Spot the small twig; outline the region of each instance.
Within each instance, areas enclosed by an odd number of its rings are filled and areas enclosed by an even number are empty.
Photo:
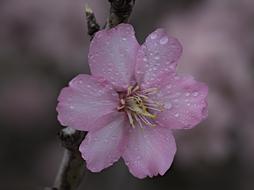
[[[76,190],[80,183],[84,175],[85,170],[85,166],[84,161],[81,157],[79,152],[77,151],[73,152],[68,150],[65,150],[63,158],[60,166],[59,171],[56,178],[54,186],[58,189],[56,190]]]
[[[108,21],[109,27],[110,28],[114,27],[117,25],[121,23],[127,23],[131,14],[133,7],[135,3],[135,0],[107,0],[111,3],[110,14]]]
[[[62,161],[59,168],[57,176],[54,183],[54,187],[50,188],[45,188],[45,190],[76,190],[80,183],[86,171],[85,168],[85,163],[83,159],[81,157],[80,153],[78,149],[80,144],[81,143],[85,136],[85,132],[78,131],[69,127],[62,129],[59,134],[59,137],[63,146],[66,148]]]
[[[88,34],[91,38],[92,39],[95,33],[100,30],[100,27],[96,20],[96,18],[91,8],[87,5],[85,7],[85,13],[87,22]]]

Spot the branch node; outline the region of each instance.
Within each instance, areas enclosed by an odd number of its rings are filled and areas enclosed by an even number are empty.
[[[71,151],[77,151],[79,147],[80,144],[84,138],[86,133],[82,131],[79,131],[69,127],[67,127],[63,129],[58,133],[58,135],[61,141],[62,146]]]
[[[110,14],[108,23],[110,28],[114,27],[119,24],[122,23],[127,23],[131,14],[133,7],[135,3],[135,0],[107,0],[110,2],[111,6],[110,10]]]
[[[85,12],[87,23],[88,30],[88,34],[91,38],[92,39],[95,33],[100,30],[100,27],[96,20],[95,14],[94,14],[92,10],[88,5],[87,3],[85,6]]]

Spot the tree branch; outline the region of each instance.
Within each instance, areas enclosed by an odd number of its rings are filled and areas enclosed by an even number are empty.
[[[135,3],[135,0],[108,0],[111,4],[109,20],[108,19],[109,28],[115,27],[117,25],[121,23],[127,23],[131,14],[133,7]]]
[[[63,158],[59,168],[57,176],[54,183],[54,187],[52,188],[45,188],[45,190],[76,190],[82,179],[86,171],[85,167],[85,163],[83,159],[81,157],[80,153],[78,149],[80,144],[84,138],[86,133],[84,132],[78,131],[69,127],[62,129],[59,133],[59,137],[61,141],[62,145],[67,149],[64,152]]]

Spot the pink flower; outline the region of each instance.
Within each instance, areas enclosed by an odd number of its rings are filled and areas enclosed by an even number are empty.
[[[207,106],[206,99],[208,91],[207,86],[194,80],[191,76],[176,75],[176,63],[182,52],[181,46],[177,40],[168,36],[163,29],[158,29],[149,35],[142,47],[138,43],[132,26],[128,24],[121,24],[112,29],[97,32],[91,43],[89,54],[89,60],[92,76],[83,74],[76,77],[62,90],[58,99],[58,119],[62,125],[89,132],[80,146],[80,151],[87,164],[87,168],[93,172],[98,172],[111,165],[122,157],[133,175],[140,178],[162,175],[168,170],[173,160],[176,150],[176,145],[171,129],[188,129],[193,127],[207,116]]]

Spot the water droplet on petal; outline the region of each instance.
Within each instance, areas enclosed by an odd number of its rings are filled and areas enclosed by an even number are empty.
[[[151,39],[156,39],[157,38],[157,34],[156,33],[152,33],[151,35]]]
[[[168,102],[164,104],[164,108],[167,109],[171,109],[172,108],[172,104],[169,102]]]
[[[165,45],[168,41],[168,37],[166,36],[165,36],[160,39],[160,43],[161,45]]]
[[[188,92],[184,95],[188,97],[189,95],[190,97],[190,93]]]
[[[175,117],[179,117],[179,113],[175,113],[174,115]]]
[[[171,89],[172,85],[169,84],[166,88]]]
[[[159,60],[160,58],[161,57],[157,56],[156,55],[155,60]]]
[[[193,94],[192,95],[196,97],[197,95],[198,97],[198,92],[193,92]]]
[[[135,151],[139,151],[139,148],[137,147],[134,148]]]

